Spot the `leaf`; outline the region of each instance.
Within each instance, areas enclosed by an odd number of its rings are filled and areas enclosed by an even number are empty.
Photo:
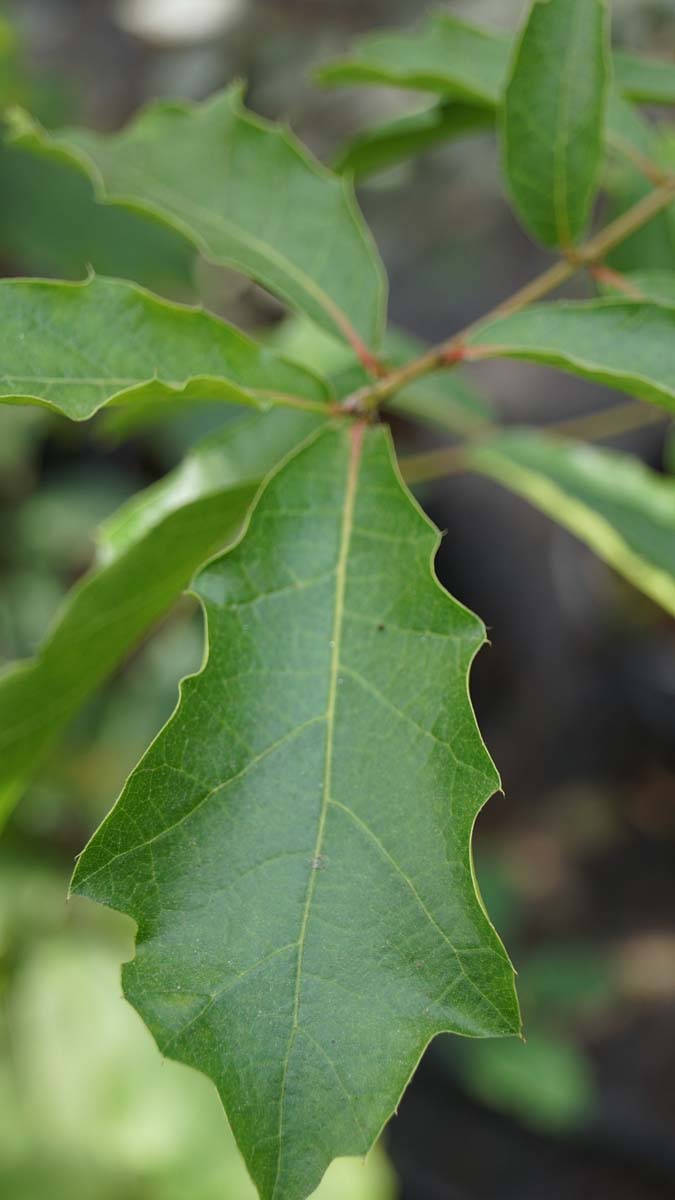
[[[602,163],[609,66],[609,28],[607,0],[534,0],[517,48],[505,94],[502,136],[505,175],[514,205],[525,226],[547,246],[570,247],[581,237],[588,223]]]
[[[614,450],[558,439],[550,435],[526,431],[504,434],[485,444],[467,449],[470,466],[494,478],[524,498],[581,539],[636,587],[675,616],[675,480],[657,475],[633,457]]]
[[[617,82],[624,95],[637,103],[675,105],[675,62],[630,54],[616,50],[614,54],[614,69]]]
[[[0,194],[0,248],[5,259],[21,267],[20,274],[47,271],[55,276],[81,279],[91,271],[129,279],[169,295],[188,296],[192,293],[192,270],[195,249],[184,237],[144,213],[96,203],[91,181],[69,163],[0,143],[0,173],[3,179]]]
[[[200,573],[196,586],[207,611],[209,658],[201,674],[184,681],[179,708],[132,775],[121,798],[78,862],[72,889],[130,914],[138,923],[137,955],[122,972],[125,994],[150,1027],[163,1053],[208,1073],[218,1087],[240,1148],[263,1200],[304,1200],[336,1154],[365,1154],[392,1112],[425,1046],[440,1029],[481,1036],[518,1032],[519,1020],[511,967],[476,894],[470,851],[471,831],[479,808],[499,784],[467,699],[467,671],[485,635],[480,621],[442,591],[429,570],[438,537],[401,486],[385,429],[342,428],[320,434],[276,473],[262,495],[243,541]]]
[[[546,364],[656,403],[675,412],[675,308],[640,301],[604,299],[587,302],[557,302],[539,305],[493,321],[471,336],[468,343],[471,357],[479,358],[507,357]]]
[[[104,403],[162,404],[178,396],[186,402],[227,401],[264,408],[276,403],[323,412],[329,395],[325,385],[304,368],[292,364],[205,311],[169,303],[124,281],[94,277],[82,284],[32,280],[1,280],[0,287],[3,339],[0,362],[0,402],[16,404],[40,404],[78,421],[90,418]]]
[[[514,38],[480,26],[458,20],[448,12],[430,14],[419,26],[399,31],[379,31],[359,39],[348,56],[324,64],[316,73],[317,81],[325,86],[358,85],[390,85],[406,89],[459,97],[493,107],[501,101],[514,44]],[[635,102],[675,104],[675,64],[616,51],[613,56],[614,74],[621,94]]]
[[[510,39],[461,21],[446,13],[434,13],[418,29],[370,34],[360,40],[354,52],[347,58],[323,65],[317,73],[318,82],[329,86],[359,83],[386,84],[448,95],[458,99],[494,107],[500,99],[508,67]]]
[[[233,422],[189,453],[182,464],[157,484],[134,496],[103,526],[98,565],[75,586],[57,616],[35,659],[11,665],[0,677],[0,825],[44,754],[82,705],[180,595],[199,565],[237,536],[262,477],[321,420],[309,414],[278,411]]]
[[[79,168],[93,183],[98,200],[149,214],[187,238],[209,260],[233,267],[265,286],[328,330],[352,341],[377,341],[384,316],[385,284],[382,266],[368,231],[356,207],[349,185],[315,161],[289,132],[264,122],[243,109],[238,86],[200,105],[161,102],[149,106],[127,129],[113,136],[85,130],[70,130],[51,136],[20,112],[14,112],[11,130],[13,141],[35,152],[48,154]]]
[[[665,169],[669,167],[662,138],[656,129],[645,120],[629,103],[613,93],[610,97],[609,112],[609,147],[618,151],[627,159],[607,175],[606,185],[611,201],[608,213],[609,219],[617,217],[635,204],[652,190],[651,184],[637,165],[642,160],[648,160]],[[653,218],[613,249],[607,260],[610,265],[622,271],[638,269],[658,269],[671,264],[675,269],[675,211],[672,206]]]
[[[490,109],[483,106],[452,102],[433,106],[364,131],[348,142],[340,153],[334,165],[336,170],[343,173],[348,172],[361,179],[383,169],[394,165],[435,146],[465,135],[493,128],[494,119]]]
[[[620,278],[632,289],[642,294],[644,298],[657,304],[675,307],[675,271],[661,270],[628,271]],[[608,284],[603,284],[603,290],[607,290],[611,294],[616,295],[618,289],[613,288]]]

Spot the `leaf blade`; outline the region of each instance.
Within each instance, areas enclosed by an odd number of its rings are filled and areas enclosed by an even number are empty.
[[[675,411],[675,308],[641,301],[609,299],[585,302],[557,302],[539,305],[493,321],[471,336],[467,342],[476,357],[508,357],[548,365],[661,405],[671,411]]]
[[[317,377],[257,344],[241,332],[203,310],[162,300],[131,283],[93,276],[82,284],[20,279],[0,281],[0,301],[4,335],[0,373],[0,403],[44,405],[74,420],[86,420],[110,402],[143,405],[181,398],[183,402],[228,401],[255,407],[269,407],[274,403],[320,411],[330,394]]]
[[[517,46],[505,94],[502,129],[504,167],[512,201],[523,223],[545,246],[572,247],[586,229],[598,181],[603,152],[604,126],[609,77],[609,33],[607,0],[535,0]]]
[[[615,450],[568,441],[532,431],[508,433],[467,451],[471,467],[489,476],[531,502],[553,520],[570,530],[636,587],[675,616],[675,482],[650,470],[632,457]]]
[[[466,671],[485,634],[481,623],[442,591],[428,569],[438,539],[402,488],[382,429],[355,435],[342,429],[320,434],[271,480],[259,501],[246,536],[230,555],[211,563],[197,583],[209,620],[210,656],[202,674],[183,683],[181,707],[139,767],[114,810],[78,862],[74,889],[133,913],[140,925],[136,959],[124,969],[124,991],[144,1017],[164,1052],[209,1073],[218,1085],[240,1147],[263,1198],[301,1200],[316,1185],[334,1154],[366,1150],[387,1119],[430,1037],[443,1027],[477,1036],[518,1029],[512,970],[475,891],[468,844],[476,813],[498,782],[467,702]],[[198,924],[178,947],[160,936],[157,923],[166,904]],[[426,686],[411,698],[397,669],[402,656],[424,658]],[[156,888],[135,904],[130,876],[151,854]],[[187,830],[200,864],[200,915],[190,906],[189,889],[197,863],[182,836]],[[192,733],[178,788],[169,786],[188,727]],[[409,577],[412,563],[423,573],[417,595]],[[415,838],[405,817],[414,795]],[[289,687],[288,672],[302,671],[301,683]],[[373,738],[385,753],[373,764]],[[454,812],[436,797],[454,795]],[[373,1010],[385,1003],[385,1018],[376,1021]],[[235,914],[246,903],[243,930]],[[254,870],[252,891],[241,883]]]
[[[14,113],[11,140],[38,153],[50,153],[61,157],[91,178],[100,201],[144,211],[180,233],[211,261],[234,267],[273,291],[335,335],[377,342],[382,331],[386,288],[384,272],[371,237],[359,213],[350,186],[320,164],[287,131],[260,120],[243,107],[238,86],[200,105],[158,103],[149,107],[126,129],[112,137],[74,129],[50,136],[24,114]]]

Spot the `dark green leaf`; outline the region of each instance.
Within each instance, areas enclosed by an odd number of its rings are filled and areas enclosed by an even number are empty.
[[[320,421],[320,417],[280,411],[235,422],[191,452],[179,467],[159,483],[134,497],[103,527],[98,565],[76,585],[54,622],[36,659],[10,666],[0,678],[0,824],[47,749],[84,702],[173,603],[199,566],[214,552],[230,542],[239,531],[261,478]]]
[[[124,281],[94,277],[83,283],[19,280],[0,280],[0,309],[3,315],[3,336],[0,354],[0,403],[45,405],[75,420],[86,420],[107,402],[160,405],[179,396],[186,402],[228,401],[266,409],[276,403],[322,411],[329,396],[326,386],[306,369],[292,364],[205,311],[169,303]]]
[[[508,357],[547,364],[659,404],[675,412],[675,308],[640,301],[607,299],[587,302],[559,302],[540,305],[491,322],[469,339],[469,345],[480,349],[478,357]]]
[[[36,153],[46,153],[78,168],[93,182],[98,199],[150,214],[191,241],[195,248],[214,262],[229,265],[263,284],[331,332],[351,339],[378,340],[384,313],[385,283],[379,258],[347,183],[313,160],[289,132],[256,118],[242,107],[238,87],[200,105],[161,103],[150,106],[125,130],[113,136],[72,129],[51,136],[20,112],[14,114],[12,132],[14,141]]]
[[[288,462],[264,490],[243,542],[202,571],[197,586],[207,612],[209,659],[202,673],[184,682],[180,707],[132,776],[119,802],[78,861],[73,890],[130,913],[138,923],[137,957],[124,967],[124,992],[147,1022],[164,1054],[202,1069],[215,1080],[249,1169],[263,1200],[305,1200],[335,1155],[366,1152],[392,1112],[427,1042],[442,1029],[480,1037],[519,1031],[512,970],[475,890],[469,842],[477,811],[499,782],[478,732],[467,695],[467,670],[485,635],[480,621],[443,592],[429,570],[438,537],[406,492],[394,467],[386,430],[354,427],[322,433]]]
[[[579,239],[587,226],[597,186],[603,155],[606,103],[609,73],[609,28],[607,0],[535,0],[517,47],[505,95],[503,122],[504,167],[509,190],[517,211],[527,228],[547,246],[569,247]]]
[[[658,475],[630,456],[613,450],[557,439],[553,436],[529,431],[504,434],[486,444],[468,450],[468,460],[474,468],[489,475],[530,502],[571,531],[638,588],[675,616],[675,480]]]

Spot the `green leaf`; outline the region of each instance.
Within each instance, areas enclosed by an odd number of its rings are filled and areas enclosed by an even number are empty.
[[[675,480],[658,475],[631,456],[609,449],[558,439],[550,435],[529,432],[508,433],[467,451],[470,466],[494,478],[529,501],[577,536],[629,581],[675,616]]]
[[[138,923],[137,957],[123,969],[124,993],[147,1022],[163,1053],[209,1073],[219,1089],[240,1148],[263,1200],[305,1200],[335,1155],[365,1153],[394,1109],[426,1044],[441,1029],[477,1036],[515,1033],[520,1028],[512,969],[476,892],[469,843],[477,811],[499,784],[467,698],[467,671],[485,635],[480,621],[441,590],[429,567],[439,538],[399,482],[386,430],[355,427],[323,432],[286,463],[264,490],[243,542],[202,571],[196,584],[207,613],[209,658],[201,674],[184,681],[179,708],[131,777],[121,798],[77,863],[73,889],[132,915]]]
[[[396,164],[435,146],[460,137],[493,128],[494,120],[491,110],[481,105],[451,102],[433,106],[364,131],[348,142],[334,164],[336,170],[362,178]]]
[[[80,280],[90,271],[129,279],[169,295],[188,296],[193,291],[192,275],[194,248],[186,238],[143,212],[97,203],[91,181],[70,163],[41,153],[37,155],[19,147],[0,144],[0,248],[5,259],[20,266],[22,274],[40,272]]]
[[[675,308],[640,301],[607,299],[587,302],[558,302],[539,305],[489,323],[471,336],[468,345],[479,351],[471,356],[479,358],[507,357],[546,364],[656,403],[675,412]]]
[[[607,175],[606,186],[610,199],[608,219],[615,218],[638,202],[652,190],[651,184],[631,158],[646,159],[667,170],[672,165],[667,160],[666,148],[658,130],[647,122],[630,104],[614,92],[610,95],[608,147],[619,152],[622,158]],[[671,206],[649,221],[613,250],[606,261],[619,270],[675,268],[675,207]]]
[[[663,60],[634,55],[616,50],[614,54],[614,69],[617,82],[623,94],[637,103],[675,105],[675,63]]]
[[[76,420],[88,419],[106,402],[159,406],[177,397],[186,402],[227,401],[266,409],[276,403],[323,412],[329,395],[326,386],[307,370],[287,361],[207,312],[162,300],[128,282],[95,277],[82,284],[32,280],[1,280],[0,287],[3,339],[0,361],[0,402],[16,404],[40,404]]]
[[[585,231],[596,191],[603,154],[606,103],[609,74],[609,28],[607,0],[533,0],[530,14],[519,41],[505,95],[503,119],[503,153],[506,178],[514,206],[527,228],[547,246],[566,247],[573,245]]]
[[[323,65],[317,72],[317,81],[326,86],[338,86],[351,84],[386,85],[456,97],[494,107],[500,102],[506,82],[514,41],[510,36],[458,20],[451,13],[433,13],[416,27],[402,31],[385,31],[369,34],[357,41],[353,50],[348,56]],[[618,51],[614,55],[614,73],[620,92],[630,100],[648,103],[675,103],[675,66],[662,60],[645,58]]]
[[[324,65],[317,73],[319,82],[328,86],[359,83],[368,84],[385,84],[450,95],[459,99],[494,107],[500,99],[508,67],[510,39],[461,21],[446,13],[436,13],[416,29],[370,34],[359,41],[354,52],[347,58]]]
[[[0,677],[0,823],[4,819],[46,751],[80,707],[178,597],[198,567],[237,535],[262,477],[321,420],[308,414],[279,411],[234,422],[193,450],[179,467],[157,484],[134,497],[103,526],[98,565],[75,586],[57,616],[35,659],[10,666]]]
[[[629,287],[642,294],[644,298],[657,304],[675,307],[675,271],[661,270],[628,271],[621,277]],[[608,284],[603,283],[603,289],[616,296],[618,289],[612,287]]]
[[[315,161],[288,131],[264,122],[243,109],[238,86],[200,105],[161,102],[150,106],[125,130],[112,136],[71,129],[51,136],[20,112],[13,113],[12,140],[36,153],[46,153],[78,168],[93,182],[98,200],[145,212],[182,234],[209,260],[232,267],[256,280],[330,331],[350,340],[377,341],[384,316],[385,285],[383,271],[371,238],[358,211],[349,185]]]

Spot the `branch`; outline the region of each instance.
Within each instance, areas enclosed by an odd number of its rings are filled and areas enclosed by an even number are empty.
[[[348,412],[367,413],[375,410],[392,395],[419,378],[436,370],[457,364],[466,357],[465,343],[468,337],[497,318],[513,314],[546,297],[582,270],[601,262],[607,253],[675,201],[675,176],[671,175],[666,181],[645,196],[636,204],[583,244],[568,257],[559,261],[478,320],[472,323],[451,338],[428,350],[422,356],[391,372],[373,384],[362,388],[348,396],[341,406]]]

